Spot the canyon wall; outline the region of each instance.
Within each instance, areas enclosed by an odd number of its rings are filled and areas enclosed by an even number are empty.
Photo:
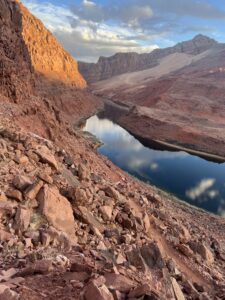
[[[194,39],[180,43],[172,47],[161,49],[156,49],[149,53],[140,54],[136,53],[118,53],[110,57],[100,57],[97,63],[91,63],[79,62],[79,70],[83,75],[87,82],[91,83],[107,79],[120,74],[132,72],[146,69],[154,67],[158,65],[158,60],[171,54],[176,53],[183,53],[192,55],[196,55],[201,53],[209,49],[218,43],[214,40],[202,35],[197,35]]]

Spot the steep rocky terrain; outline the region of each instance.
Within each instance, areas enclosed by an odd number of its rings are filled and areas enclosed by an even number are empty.
[[[159,59],[157,65],[142,71],[132,72],[113,77],[93,84],[92,88],[96,94],[113,100],[118,102],[125,103],[131,107],[136,106],[136,109],[131,109],[130,114],[119,121],[121,124],[136,135],[148,139],[152,139],[161,141],[200,151],[211,153],[225,157],[225,137],[224,132],[225,124],[224,120],[225,106],[224,102],[225,90],[224,91],[225,62],[224,58],[225,48],[224,44],[215,43],[208,39],[209,50],[204,49],[205,42],[201,45],[202,37],[197,37],[186,44],[191,44],[197,39],[199,42],[200,53],[188,51],[181,53],[179,51]],[[174,47],[174,50],[180,47],[181,43]],[[203,38],[204,42],[208,38]]]
[[[118,53],[110,57],[100,57],[97,63],[91,63],[79,62],[79,69],[80,71],[88,82],[91,83],[107,79],[120,74],[128,73],[143,70],[154,67],[158,65],[158,60],[163,58],[171,54],[178,53],[183,53],[192,55],[196,55],[201,53],[209,49],[218,43],[214,40],[202,35],[198,35],[192,40],[184,42],[178,44],[173,47],[162,49],[156,49],[149,53],[140,54],[136,53]]]
[[[10,111],[18,116],[23,115],[27,120],[23,119],[22,124],[33,127],[34,119],[39,120],[50,120],[43,115],[43,111],[51,111],[47,107],[51,106],[52,110],[59,120],[61,115],[69,113],[74,120],[79,114],[91,113],[96,106],[96,102],[92,96],[85,90],[86,83],[82,76],[78,71],[77,67],[77,63],[62,47],[40,21],[30,14],[29,12],[23,5],[16,1],[1,0],[0,23],[1,28],[0,37],[0,91],[2,96],[1,101],[4,105],[0,108],[6,112]],[[8,105],[13,102],[21,105],[16,106]],[[30,123],[29,117],[32,122]]]
[[[80,299],[89,300],[149,299],[223,299],[225,295],[225,252],[224,219],[190,207],[149,186],[135,180],[97,153],[93,142],[84,138],[82,132],[73,128],[73,121],[92,113],[99,107],[99,103],[80,85],[79,76],[71,78],[71,82],[62,82],[52,76],[51,68],[41,75],[32,62],[30,48],[26,45],[21,17],[36,20],[19,3],[8,0],[0,0],[0,26],[5,29],[0,34],[1,65],[2,69],[0,87],[0,255],[0,300]],[[41,54],[44,49],[38,44],[36,50]],[[30,26],[28,21],[26,28],[27,32]]]
[[[72,58],[70,54],[66,52],[63,48],[54,37],[44,26],[40,20],[31,15],[27,9],[20,3],[20,11],[22,20],[22,29],[21,34],[30,56],[31,64],[35,71],[45,76],[49,79],[54,80],[58,80],[72,85],[79,88],[86,88],[86,83],[81,75],[78,70],[77,62]]]

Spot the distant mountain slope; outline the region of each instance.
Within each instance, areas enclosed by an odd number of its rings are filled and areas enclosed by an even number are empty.
[[[225,123],[224,119],[225,111],[225,88],[224,84],[225,76],[225,44],[220,44],[215,42],[209,43],[206,50],[202,51],[202,46],[197,55],[195,51],[191,53],[178,52],[169,54],[157,60],[158,64],[153,67],[143,70],[119,75],[92,84],[92,88],[95,94],[117,101],[125,103],[131,107],[135,105],[137,109],[132,109],[128,115],[119,122],[127,129],[137,135],[151,139],[158,139],[162,141],[178,144],[206,152],[214,153],[225,157]]]
[[[214,40],[202,35],[198,35],[190,41],[186,41],[178,44],[173,47],[162,49],[156,49],[149,53],[140,54],[136,53],[118,53],[113,56],[109,57],[100,57],[97,63],[91,63],[79,62],[79,69],[80,71],[88,82],[91,83],[110,78],[113,76],[125,73],[137,71],[146,69],[154,67],[158,65],[158,60],[171,54],[176,53],[183,53],[192,55],[196,55],[201,53],[209,49],[218,43]]]

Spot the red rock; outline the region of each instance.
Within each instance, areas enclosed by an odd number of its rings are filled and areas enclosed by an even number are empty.
[[[11,240],[13,236],[8,232],[2,229],[0,229],[0,240],[1,242],[10,241]]]
[[[145,213],[143,218],[144,228],[146,233],[148,233],[151,225],[150,226],[150,222],[149,217],[147,213]]]
[[[28,199],[33,200],[35,199],[38,193],[43,185],[43,181],[39,180],[37,182],[29,186],[24,193],[24,194]]]
[[[93,213],[89,212],[87,208],[83,206],[79,206],[78,208],[81,214],[81,217],[83,221],[84,222],[89,225],[90,225],[91,228],[95,233],[96,229],[101,233],[103,233],[105,228],[104,227],[92,214]]]
[[[8,190],[6,194],[7,196],[8,197],[16,200],[20,202],[24,199],[23,198],[22,193],[18,190]]]
[[[31,214],[31,210],[29,208],[23,207],[19,207],[17,210],[15,218],[14,227],[17,230],[22,232],[27,230],[29,226],[30,222]]]
[[[11,290],[7,285],[1,284],[0,285],[0,299],[3,300],[19,300],[19,294],[18,294],[14,291]]]
[[[161,251],[157,243],[153,242],[150,242],[150,243],[143,245],[140,249],[141,254],[145,262],[149,268],[163,268],[164,264],[164,263]]]
[[[26,164],[30,161],[29,160],[27,156],[17,156],[16,155],[15,160],[18,164]]]
[[[46,146],[39,146],[35,151],[35,152],[40,158],[43,162],[47,163],[51,166],[57,170],[58,170],[58,164],[56,160],[54,155],[51,152]]]
[[[63,278],[67,281],[69,281],[74,280],[83,282],[89,279],[90,277],[90,272],[89,274],[86,272],[66,272],[65,274],[64,272]]]
[[[49,273],[52,269],[52,261],[50,260],[46,260],[42,259],[44,260],[39,260],[35,262],[35,263],[28,266],[23,269],[17,273],[17,275],[23,277],[32,275],[37,274],[45,274]]]
[[[95,284],[93,282],[88,285],[84,294],[84,296],[85,300],[114,300],[112,295],[108,289],[105,285],[103,285],[99,287]]]
[[[86,264],[85,263],[81,264],[82,263],[73,262],[71,265],[70,271],[73,272],[85,272],[89,274],[93,273],[92,272],[92,268]]]
[[[193,256],[193,252],[189,247],[188,245],[182,244],[178,244],[177,247],[179,251],[187,257],[189,257]]]
[[[214,261],[214,257],[212,253],[209,248],[202,243],[200,242],[190,242],[190,246],[193,251],[201,255],[204,260],[209,264],[212,264]]]
[[[118,265],[125,263],[126,262],[126,258],[120,253],[119,253],[116,260],[116,264],[120,264]]]
[[[180,287],[175,278],[172,278],[172,285],[176,300],[185,300],[184,294],[183,293]]]
[[[106,281],[105,284],[110,290],[117,290],[121,292],[126,292],[130,291],[131,288],[134,287],[134,282],[128,278],[122,275],[110,273],[108,273],[104,275]]]
[[[121,197],[118,191],[116,191],[113,187],[109,186],[107,186],[104,190],[106,195],[112,198],[117,201],[119,201]]]
[[[105,221],[110,221],[112,217],[113,208],[112,206],[104,205],[106,206],[101,206],[100,208],[100,212],[102,216]]]
[[[138,298],[140,297],[151,293],[152,289],[149,284],[145,284],[141,285],[130,291],[128,295],[129,298]]]
[[[22,175],[16,175],[14,179],[13,180],[13,184],[18,190],[23,191],[29,186],[33,183],[32,182],[30,178],[26,176]]]
[[[78,175],[80,180],[84,180],[89,178],[89,174],[90,175],[88,170],[84,165],[80,164],[79,163],[78,170]]]
[[[112,290],[112,293],[114,300],[125,300],[126,299],[126,295],[125,294],[115,290]]]
[[[0,193],[0,202],[4,202],[7,201],[7,197],[6,197],[5,193],[1,192]]]
[[[46,218],[50,225],[54,226],[58,230],[65,232],[73,240],[75,233],[74,226],[74,222],[73,211],[71,205],[67,199],[61,195],[56,187],[49,187],[45,185],[38,194],[37,199],[39,203],[40,207],[40,211]]]

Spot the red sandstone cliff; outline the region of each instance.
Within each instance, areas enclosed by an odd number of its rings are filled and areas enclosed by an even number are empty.
[[[82,89],[86,87],[86,83],[82,76],[79,72],[76,60],[68,53],[64,49],[55,38],[50,31],[48,31],[41,21],[32,15],[22,4],[18,4],[19,13],[21,14],[21,19],[22,23],[21,34],[25,44],[29,53],[32,66],[36,72],[41,74],[52,80],[58,80]]]
[[[54,136],[54,132],[57,127],[57,122],[64,120],[74,121],[82,115],[88,115],[94,111],[99,104],[94,98],[86,89],[86,83],[82,76],[77,69],[77,62],[63,48],[53,36],[36,17],[34,17],[19,1],[0,0],[0,76],[1,110],[3,114],[13,114],[16,120],[31,128],[37,123],[37,127],[44,134],[50,135]],[[8,102],[13,102],[17,105],[9,106]]]

